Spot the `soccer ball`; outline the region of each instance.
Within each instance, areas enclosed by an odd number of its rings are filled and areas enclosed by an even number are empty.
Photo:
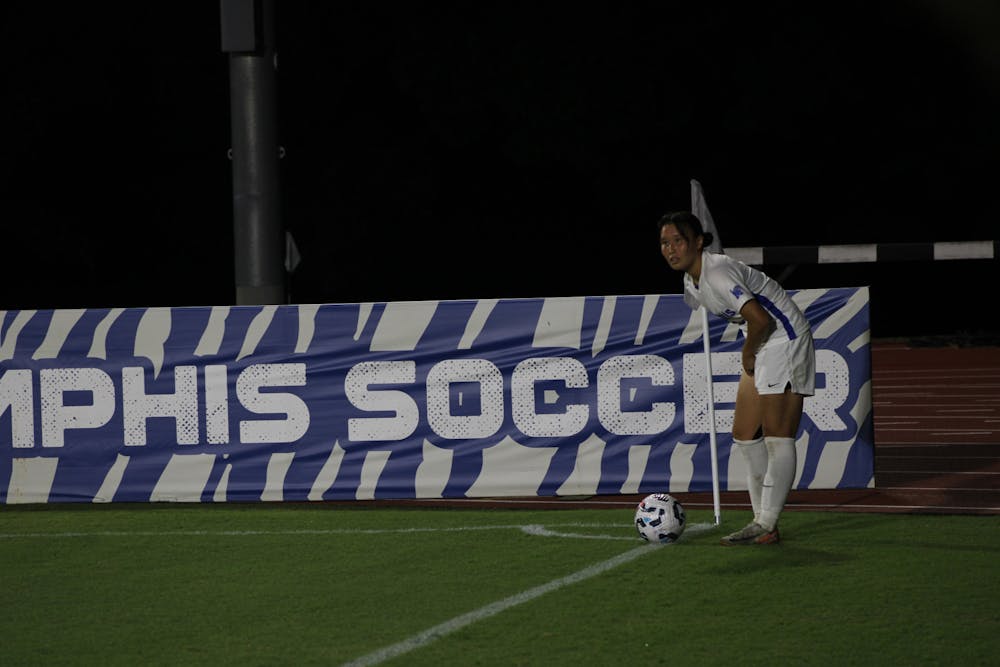
[[[683,506],[677,499],[667,493],[655,493],[647,496],[638,504],[635,514],[635,523],[638,534],[642,539],[652,543],[665,544],[676,542],[682,535],[686,526],[686,518]]]

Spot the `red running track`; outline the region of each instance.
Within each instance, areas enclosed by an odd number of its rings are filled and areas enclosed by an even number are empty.
[[[902,344],[881,343],[873,346],[873,404],[875,431],[875,502],[903,511],[950,513],[1000,514],[1000,347],[951,348],[947,347],[917,348]]]

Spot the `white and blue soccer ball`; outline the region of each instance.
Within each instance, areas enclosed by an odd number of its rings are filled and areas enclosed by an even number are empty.
[[[671,495],[664,493],[655,493],[647,496],[638,504],[635,514],[635,525],[640,538],[652,543],[665,544],[676,542],[682,535],[686,526],[686,518],[685,511],[681,503]]]

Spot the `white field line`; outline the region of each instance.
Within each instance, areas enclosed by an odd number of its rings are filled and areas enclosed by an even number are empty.
[[[564,587],[599,575],[613,568],[668,545],[642,543],[637,536],[628,537],[555,531],[538,524],[442,528],[289,530],[275,531],[80,531],[53,533],[0,533],[0,538],[142,537],[205,536],[333,535],[361,535],[395,533],[479,531],[485,530],[516,529],[534,536],[580,539],[607,539],[640,542],[640,546],[571,574],[489,604],[441,623],[394,644],[382,648],[343,664],[353,667],[375,665],[426,645],[471,624]],[[567,523],[554,526],[560,528],[622,527],[619,523],[607,524]],[[708,522],[687,525],[685,535],[706,532],[716,527]]]
[[[653,544],[645,544],[634,549],[566,576],[516,594],[458,616],[425,630],[394,644],[387,646],[343,664],[343,667],[365,667],[378,664],[431,643],[471,624],[493,616],[508,609],[569,585],[591,578],[646,554],[664,548],[664,546]],[[713,528],[712,524],[691,524],[685,531],[693,530],[700,532]]]
[[[0,538],[67,538],[90,537],[151,537],[188,536],[192,537],[211,536],[311,536],[338,535],[359,535],[403,533],[459,532],[493,530],[524,530],[529,527],[533,528],[537,525],[514,525],[491,525],[442,528],[353,529],[309,529],[287,530],[189,530],[167,531],[71,531],[47,533],[0,533]],[[605,528],[614,527],[621,528],[623,524],[603,524],[568,523],[554,525],[554,527],[585,528]]]
[[[354,529],[249,530],[240,531],[230,530],[134,531],[72,531],[45,533],[0,533],[0,539],[29,538],[129,537],[165,537],[184,536],[193,537],[216,536],[313,536],[336,535],[371,535],[376,534],[462,532],[496,530],[519,530],[527,534],[546,537],[562,537],[580,539],[625,540],[635,542],[638,536],[602,535],[556,531],[551,528],[622,528],[622,523],[563,523],[546,526],[535,524],[494,525],[441,528]],[[686,534],[702,532],[714,526],[710,524],[692,523],[686,529]]]

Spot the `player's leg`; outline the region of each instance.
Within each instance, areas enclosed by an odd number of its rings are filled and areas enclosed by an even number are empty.
[[[761,499],[761,510],[757,522],[769,533],[774,533],[774,541],[778,540],[776,529],[780,515],[783,510],[797,471],[797,455],[794,436],[797,431],[803,408],[803,396],[787,390],[784,394],[761,396],[764,410],[764,429],[768,463],[764,478]]]
[[[790,342],[785,345],[775,345],[761,350],[757,356],[752,386],[743,391],[747,397],[752,389],[755,397],[753,410],[743,415],[744,421],[734,420],[734,435],[739,431],[746,434],[751,425],[747,414],[753,414],[762,428],[765,454],[765,464],[755,520],[743,529],[723,539],[723,544],[771,544],[780,541],[777,524],[796,474],[797,464],[794,438],[796,434],[803,407],[803,396],[792,391],[793,380],[792,375],[796,344]],[[742,381],[736,402],[739,407],[739,397]]]
[[[768,461],[768,455],[761,428],[763,418],[761,401],[753,382],[753,377],[743,373],[738,385],[734,416],[733,433],[734,448],[740,452],[747,466],[746,480],[755,521],[760,511],[762,489]]]
[[[772,541],[777,541],[777,523],[787,501],[788,494],[793,484],[797,469],[795,438],[802,418],[805,397],[814,394],[815,378],[815,352],[811,334],[807,332],[793,340],[766,350],[762,360],[758,356],[758,367],[764,366],[764,377],[758,377],[756,386],[761,396],[763,429],[768,456],[768,465],[763,485],[759,523],[773,535]],[[772,538],[759,538],[761,542]]]
[[[761,429],[762,421],[762,407],[759,395],[754,385],[753,377],[745,374],[741,375],[737,391],[733,425],[733,436],[734,448],[739,450],[747,465],[747,484],[754,515],[754,519],[742,529],[722,538],[721,543],[725,545],[750,544],[761,531],[756,521],[761,508],[763,484],[768,462],[768,455]]]

